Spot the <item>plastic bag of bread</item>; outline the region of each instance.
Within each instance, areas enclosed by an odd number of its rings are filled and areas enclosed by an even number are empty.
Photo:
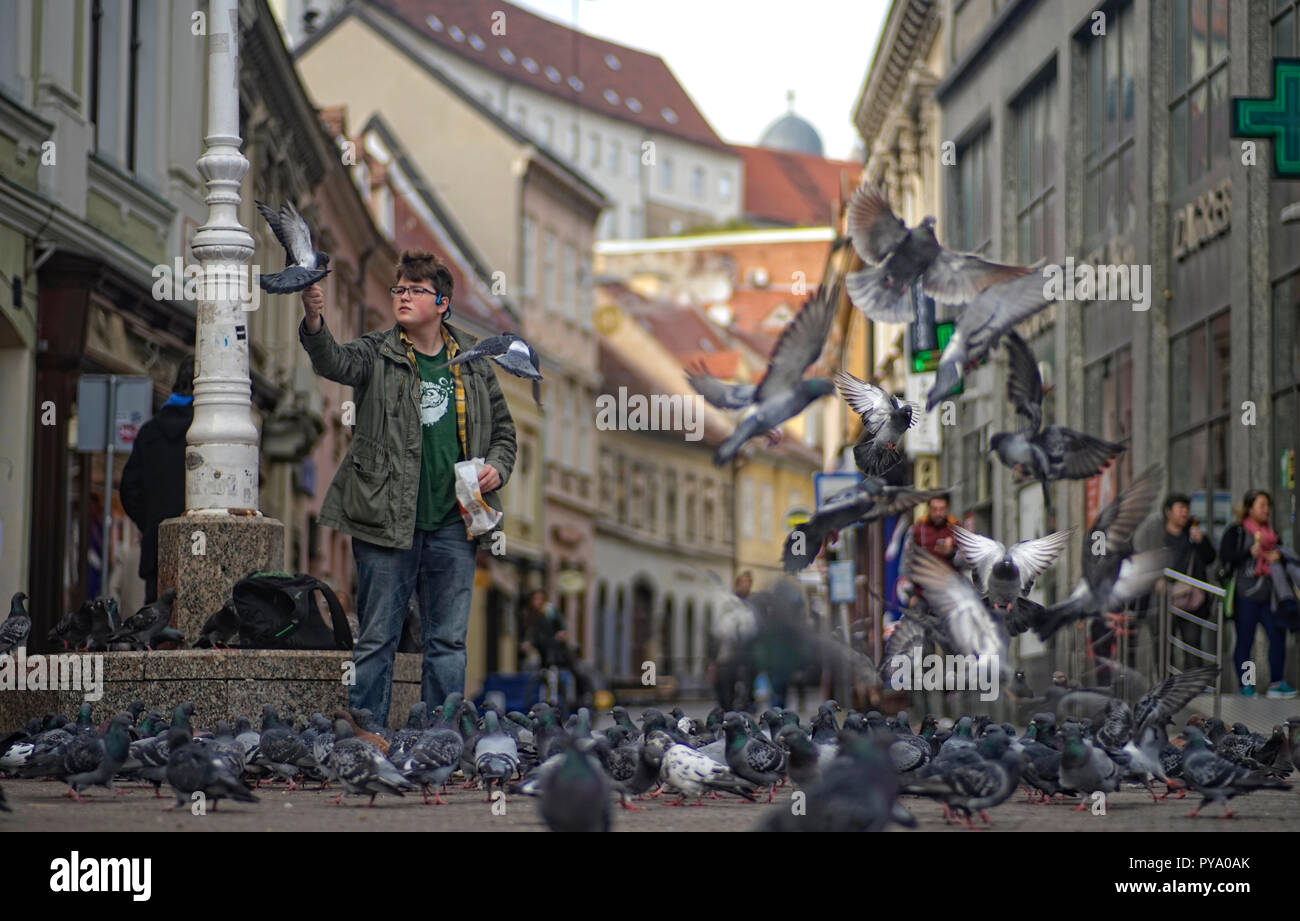
[[[483,497],[478,482],[478,473],[485,465],[484,458],[478,457],[467,461],[459,462],[455,465],[455,491],[461,513],[470,536],[475,537],[494,529],[503,517],[503,513],[488,506]]]

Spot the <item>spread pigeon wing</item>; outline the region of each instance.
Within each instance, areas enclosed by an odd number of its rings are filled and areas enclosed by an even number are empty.
[[[1036,359],[1031,349],[1013,329],[1006,333],[1005,342],[1009,359],[1009,369],[1007,387],[1007,398],[1014,406],[1020,423],[1019,431],[1031,435],[1038,432],[1042,424],[1043,386]]]
[[[1023,591],[1044,572],[1054,564],[1066,547],[1073,532],[1072,528],[1041,537],[1020,542],[1012,546],[1008,552],[1020,575]]]
[[[757,389],[753,384],[728,384],[709,374],[700,367],[687,370],[687,382],[713,406],[722,409],[742,409],[752,403]]]
[[[868,186],[861,186],[854,193],[847,208],[847,229],[855,251],[867,263],[881,263],[907,236],[906,226],[893,212],[887,200],[879,190]]]
[[[1040,274],[1032,272],[1005,282],[988,287],[975,296],[958,315],[956,330],[965,341],[970,361],[978,360],[994,347],[1004,333],[1047,306],[1049,301],[1044,292],[1045,282]]]
[[[766,374],[756,389],[754,401],[760,403],[793,389],[803,377],[805,370],[819,358],[828,336],[840,290],[840,283],[830,287],[822,286],[815,297],[808,300],[802,310],[784,329],[776,345]]]
[[[1147,468],[1126,487],[1116,499],[1102,510],[1090,526],[1089,533],[1103,531],[1107,537],[1107,552],[1118,552],[1128,545],[1136,528],[1147,516],[1159,490],[1162,465],[1157,463]],[[1085,544],[1085,554],[1089,553],[1089,549]]]
[[[949,634],[959,653],[978,655],[1000,655],[1003,644],[996,624],[976,593],[973,586],[955,570],[926,551],[914,547],[908,562],[909,576],[924,590],[926,599],[945,617]]]
[[[880,388],[861,380],[849,373],[839,370],[834,376],[837,387],[844,402],[862,418],[865,429],[873,436],[889,419],[890,415],[897,405],[893,397]]]
[[[1214,682],[1219,669],[1214,666],[1199,666],[1167,678],[1151,689],[1134,706],[1135,734],[1139,739],[1146,728],[1162,726]]]
[[[1060,458],[1060,477],[1072,479],[1084,479],[1097,474],[1116,456],[1126,449],[1121,445],[1061,426],[1050,426],[1042,432],[1041,442],[1053,461]]]
[[[967,303],[982,291],[994,285],[1031,273],[1030,268],[990,262],[974,254],[956,252],[941,248],[935,259],[922,275],[922,281],[925,292],[938,301],[946,303]]]
[[[984,591],[988,581],[990,571],[1007,553],[1005,546],[999,541],[967,530],[956,525],[952,525],[953,538],[962,558],[972,568],[977,590]]]

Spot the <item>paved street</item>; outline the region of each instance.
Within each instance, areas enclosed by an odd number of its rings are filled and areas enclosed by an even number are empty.
[[[328,804],[333,790],[261,788],[259,804],[222,803],[217,812],[202,816],[162,811],[172,800],[157,800],[149,790],[132,787],[129,794],[116,798],[99,788],[81,805],[63,797],[64,785],[45,781],[5,780],[3,785],[12,813],[0,813],[0,833],[19,831],[428,831],[544,831],[534,798],[509,797],[505,815],[495,815],[480,791],[451,790],[446,807],[422,805],[418,796],[377,798],[375,809],[363,808],[366,797],[346,797],[342,808]],[[1048,806],[1028,805],[1021,794],[991,812],[994,831],[1293,831],[1300,820],[1300,793],[1267,790],[1233,800],[1234,820],[1219,820],[1222,810],[1211,805],[1198,820],[1185,818],[1200,797],[1153,804],[1144,791],[1125,791],[1111,797],[1106,817],[1071,811],[1071,803],[1059,802]],[[707,802],[703,808],[669,808],[656,801],[644,802],[645,812],[615,811],[615,831],[747,831],[771,809],[790,809],[790,792],[782,790],[773,805],[752,805],[735,798]],[[904,805],[919,819],[919,830],[970,833],[959,827],[946,827],[937,804],[915,797],[904,797]]]

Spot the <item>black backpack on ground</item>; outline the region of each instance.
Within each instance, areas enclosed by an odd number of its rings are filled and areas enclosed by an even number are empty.
[[[352,650],[353,640],[347,620],[336,595],[327,584],[306,573],[291,574],[283,572],[255,572],[236,583],[232,590],[232,598],[239,620],[239,645],[243,648],[314,650]],[[318,590],[328,606],[332,627],[327,625],[316,604],[315,595]]]

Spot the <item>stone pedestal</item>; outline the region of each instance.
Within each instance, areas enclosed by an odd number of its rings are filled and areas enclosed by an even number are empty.
[[[163,521],[159,527],[158,569],[158,594],[173,586],[178,594],[171,625],[185,634],[187,646],[196,642],[204,621],[227,601],[235,583],[254,571],[285,570],[284,525],[277,520],[265,517],[229,515],[189,515]]]
[[[233,650],[167,650],[78,654],[78,658],[101,658],[103,663],[93,672],[102,675],[102,697],[92,702],[92,718],[97,725],[137,700],[168,715],[183,701],[195,702],[194,726],[212,729],[218,720],[234,721],[244,714],[259,728],[263,705],[274,705],[283,720],[299,726],[318,710],[330,717],[336,709],[347,706],[348,685],[343,682],[352,653],[343,651]],[[87,693],[86,687],[61,690],[13,690],[0,694],[0,732],[20,728],[28,718],[55,711],[74,719]],[[404,725],[409,709],[420,697],[422,656],[409,653],[396,655],[389,721],[393,729]]]

